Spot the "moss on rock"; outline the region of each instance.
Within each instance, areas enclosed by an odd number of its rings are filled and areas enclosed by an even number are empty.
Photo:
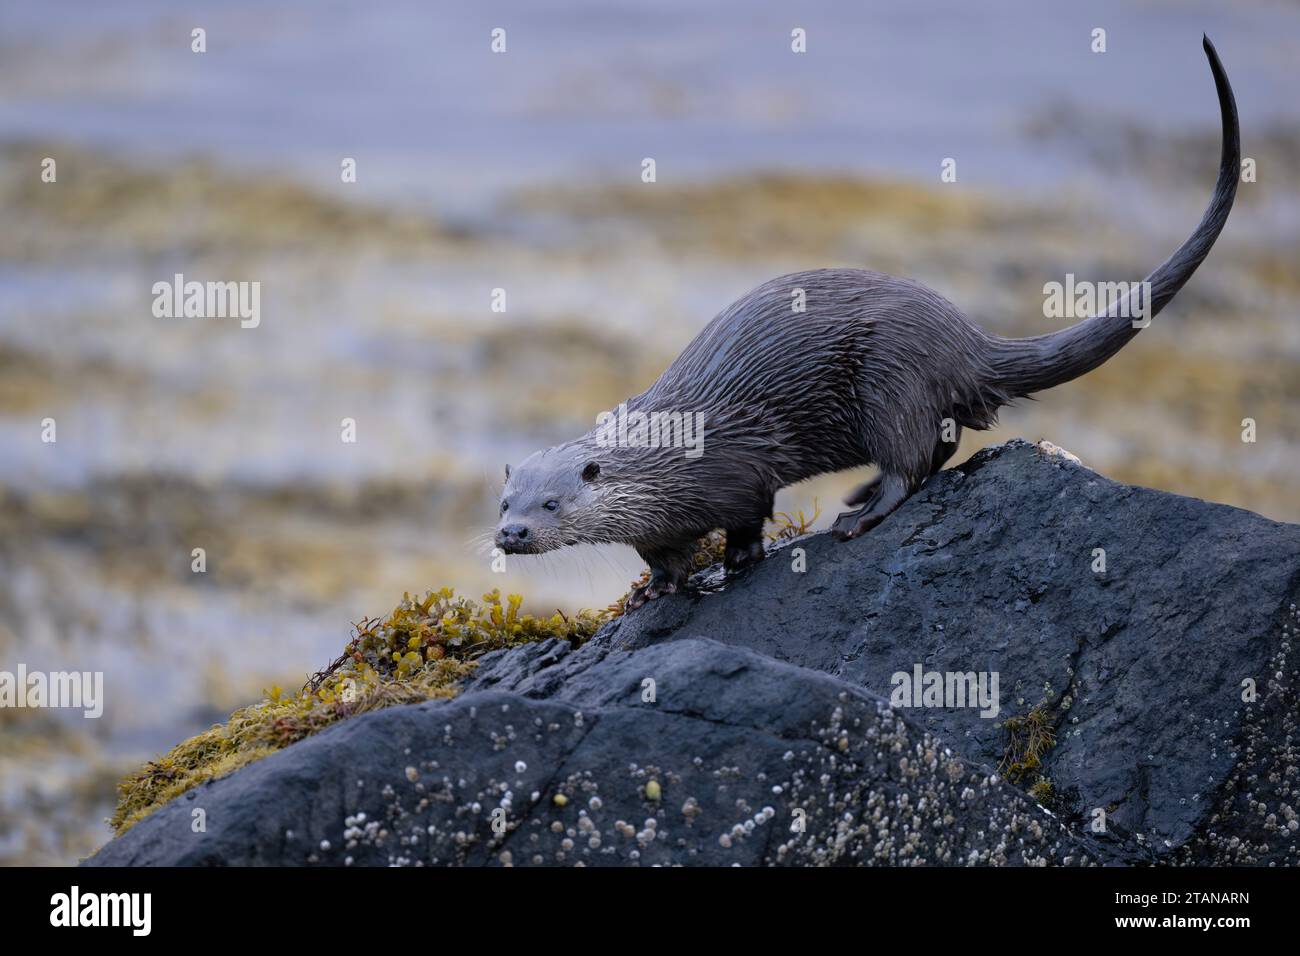
[[[480,603],[456,595],[446,587],[417,601],[408,594],[386,619],[361,620],[342,655],[308,681],[298,693],[285,694],[279,687],[271,688],[263,701],[235,711],[224,725],[217,725],[183,742],[123,780],[118,786],[119,800],[110,823],[119,834],[167,802],[203,782],[221,777],[351,716],[396,705],[456,696],[460,681],[472,671],[481,654],[533,641],[562,638],[577,646],[589,639],[603,623],[622,611],[618,606],[567,616],[558,612],[547,619],[520,613],[522,597],[489,592]]]
[[[624,612],[626,597],[599,611],[581,611],[573,617],[559,612],[546,619],[520,613],[523,597],[490,592],[479,603],[457,595],[448,587],[414,600],[408,593],[386,619],[366,619],[354,625],[354,633],[343,653],[293,695],[273,686],[262,701],[235,711],[227,721],[189,739],[121,781],[117,806],[109,822],[119,834],[164,804],[201,783],[219,778],[346,718],[391,706],[454,697],[463,678],[470,674],[482,654],[529,642],[560,638],[577,647],[594,635],[601,625]],[[807,533],[821,511],[817,509],[810,519],[803,512],[778,514],[768,538],[777,544]],[[693,563],[698,571],[723,561],[725,534],[716,530],[698,541]],[[647,571],[635,585],[648,580]]]

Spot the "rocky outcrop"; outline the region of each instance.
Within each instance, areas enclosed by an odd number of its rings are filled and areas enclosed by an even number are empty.
[[[1300,587],[1300,530],[1240,510],[1114,483],[1055,451],[1013,441],[943,473],[868,536],[843,545],[819,534],[788,542],[742,578],[701,575],[697,593],[667,597],[616,620],[576,651],[560,640],[522,646],[486,656],[458,698],[358,716],[168,804],[102,849],[93,864],[860,864],[1299,863],[1296,667],[1290,662]],[[984,701],[953,699],[961,674],[994,696]],[[951,693],[928,701],[931,674]]]

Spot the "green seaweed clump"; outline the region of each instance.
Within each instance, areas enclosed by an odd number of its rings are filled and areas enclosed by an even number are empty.
[[[119,835],[159,807],[204,781],[221,777],[346,718],[391,706],[453,697],[482,654],[528,642],[560,637],[579,647],[614,613],[611,609],[542,618],[520,613],[522,597],[489,592],[479,604],[444,588],[417,601],[408,594],[386,619],[367,619],[353,626],[355,631],[343,653],[326,668],[316,673],[299,692],[287,694],[273,686],[262,701],[234,712],[227,721],[187,740],[118,783],[119,800],[109,823]]]
[[[767,536],[770,541],[777,543],[792,540],[812,532],[812,527],[820,516],[821,510],[818,501],[814,498],[813,504],[815,513],[808,517],[802,509],[796,512],[778,512],[773,516],[774,528]]]
[[[1055,798],[1055,792],[1053,784],[1049,778],[1040,776],[1038,780],[1029,788],[1028,793],[1042,805],[1050,807],[1053,805]]]
[[[1042,756],[1055,744],[1055,740],[1052,716],[1044,705],[1039,705],[1025,715],[1008,718],[1002,726],[1008,735],[1008,743],[998,770],[1012,783],[1018,783],[1040,770]]]

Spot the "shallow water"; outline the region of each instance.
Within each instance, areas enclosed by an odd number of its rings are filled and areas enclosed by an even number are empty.
[[[1208,0],[1074,4],[1019,0],[975,7],[960,0],[900,4],[723,2],[704,5],[677,0],[652,5],[615,0],[538,4],[516,0],[490,5],[401,1],[367,5],[300,0],[273,4],[236,0],[186,15],[168,3],[77,1],[57,5],[8,5],[2,16],[6,76],[0,91],[0,129],[25,138],[67,138],[168,155],[198,150],[256,168],[296,164],[307,181],[332,189],[340,155],[363,158],[358,195],[429,201],[442,210],[471,204],[525,183],[635,175],[642,155],[656,155],[664,178],[714,176],[757,166],[885,172],[932,180],[941,157],[957,156],[965,183],[1054,190],[1074,178],[1097,179],[1069,148],[1022,148],[1025,121],[1073,104],[1114,121],[1167,131],[1191,125],[1215,128],[1212,88],[1198,45],[1204,30],[1218,43],[1251,123],[1294,119],[1293,67],[1300,44],[1300,8],[1280,2],[1219,4]],[[189,52],[188,32],[196,24],[208,30],[208,53]],[[788,39],[794,26],[807,30],[809,53],[792,55]],[[508,53],[489,53],[489,31],[506,28]],[[1107,53],[1090,52],[1090,30],[1107,29]]]

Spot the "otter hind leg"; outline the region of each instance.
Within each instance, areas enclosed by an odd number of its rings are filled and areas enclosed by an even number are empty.
[[[959,427],[953,441],[937,440],[931,452],[928,464],[914,477],[892,471],[886,471],[852,491],[845,499],[847,505],[862,504],[859,509],[839,515],[830,530],[838,540],[850,540],[874,528],[913,494],[928,477],[938,472],[957,449],[960,437]]]
[[[724,556],[724,566],[727,571],[737,572],[757,563],[765,558],[765,549],[763,541],[763,524],[760,520],[759,524],[736,528],[725,529],[726,541]]]
[[[832,535],[839,540],[846,541],[862,535],[876,526],[901,505],[917,489],[905,477],[893,473],[882,474],[862,508],[839,515],[831,527]]]
[[[843,504],[850,506],[867,504],[876,494],[883,477],[882,475],[877,475],[868,481],[861,484],[844,497]]]

